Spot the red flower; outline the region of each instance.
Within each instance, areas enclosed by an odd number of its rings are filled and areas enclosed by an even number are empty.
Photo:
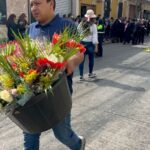
[[[48,59],[46,58],[39,58],[37,61],[37,65],[38,65],[42,66],[47,64],[48,63]]]
[[[65,67],[66,63],[67,62],[53,62],[49,60],[46,58],[39,58],[36,63],[38,68],[47,66],[53,69],[63,69]]]
[[[17,65],[14,63],[11,65],[14,70],[17,70]]]
[[[0,43],[0,48],[2,48],[6,47],[6,43],[2,43],[1,45]]]
[[[36,60],[35,59],[35,63],[37,67],[38,68],[36,68],[38,72],[43,72],[46,68],[47,70],[47,66],[48,60],[45,58],[40,58]]]
[[[70,41],[66,42],[66,47],[69,48],[74,48],[78,45],[77,44],[74,40],[68,40]]]
[[[19,76],[23,78],[24,76],[23,72],[19,72],[19,74],[18,72]]]
[[[13,40],[13,41],[8,42],[9,45],[14,44],[18,44],[18,41],[17,40]]]
[[[77,44],[77,48],[79,48],[80,52],[81,53],[85,53],[86,49],[87,48],[83,47],[85,46],[79,43]]]
[[[52,38],[52,43],[55,44],[57,43],[60,38],[60,37],[61,36],[56,33],[55,32]]]
[[[18,44],[19,43],[15,40],[13,41],[7,42],[0,44],[0,48],[4,48],[8,45]]]
[[[49,60],[48,65],[53,69],[59,69],[60,70],[64,68],[66,64],[66,62],[55,62],[57,63],[50,61]]]
[[[13,52],[13,56],[14,55],[19,57],[23,55],[22,54],[20,48],[16,46],[16,48]]]

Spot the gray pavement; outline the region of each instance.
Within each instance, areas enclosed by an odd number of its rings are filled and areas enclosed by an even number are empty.
[[[85,75],[86,81],[82,82],[79,81],[78,70],[75,71],[72,117],[72,125],[75,131],[81,135],[85,136],[87,140],[86,150],[150,150],[150,78],[149,80],[150,72],[150,53],[148,53],[143,50],[143,46],[139,45],[137,46],[117,44],[109,44],[104,46],[104,58],[95,58],[95,72],[97,75],[97,79],[93,80],[89,80],[87,76],[88,72],[87,62],[85,68]],[[0,115],[0,150],[19,150],[23,149],[22,131],[8,119],[4,119],[4,116]],[[55,139],[51,130],[43,133],[41,137],[41,150],[68,150],[67,148]],[[150,38],[147,38],[144,46],[150,46]]]

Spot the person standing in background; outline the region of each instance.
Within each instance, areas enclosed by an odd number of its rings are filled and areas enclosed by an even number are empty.
[[[7,21],[6,24],[7,28],[7,32],[8,40],[11,41],[15,40],[15,36],[14,33],[17,34],[18,34],[18,26],[16,22],[16,15],[14,14],[10,14],[10,16],[9,16]]]
[[[98,51],[96,52],[96,56],[101,57],[103,56],[103,42],[105,31],[104,25],[102,20],[99,20],[97,27],[98,33]]]
[[[18,21],[18,26],[19,32],[23,37],[25,33],[28,25],[27,18],[25,13],[23,13],[19,16]]]
[[[86,50],[84,57],[84,58],[83,62],[79,65],[80,79],[81,81],[84,80],[83,73],[84,75],[84,64],[86,55],[88,55],[89,61],[89,72],[88,77],[91,78],[95,78],[96,76],[97,75],[93,73],[94,63],[94,58],[95,52],[97,52],[98,37],[97,28],[96,24],[95,23],[96,15],[95,15],[93,10],[90,9],[86,12],[84,20],[83,19],[82,24],[86,26],[86,28],[88,28],[90,33],[89,34],[89,35],[82,40],[81,43],[85,46]]]

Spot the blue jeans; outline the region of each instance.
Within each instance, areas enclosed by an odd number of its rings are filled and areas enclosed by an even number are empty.
[[[93,72],[94,62],[94,55],[95,45],[91,42],[80,42],[85,46],[86,50],[86,51],[84,55],[84,60],[83,61],[79,66],[80,76],[83,76],[84,67],[85,57],[87,54],[89,58],[89,73],[92,73]]]
[[[79,138],[71,128],[71,113],[69,113],[65,118],[63,122],[62,122],[57,125],[52,129],[56,138],[61,142],[71,149],[72,150],[80,150],[81,144],[81,140]],[[25,133],[24,131],[23,135],[24,133],[24,146],[25,150],[39,150],[39,141],[41,133],[33,134]]]

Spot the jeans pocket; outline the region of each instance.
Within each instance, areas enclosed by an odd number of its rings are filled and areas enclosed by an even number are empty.
[[[96,46],[92,43],[89,43],[87,46],[87,51],[90,53],[94,53],[95,47]]]

